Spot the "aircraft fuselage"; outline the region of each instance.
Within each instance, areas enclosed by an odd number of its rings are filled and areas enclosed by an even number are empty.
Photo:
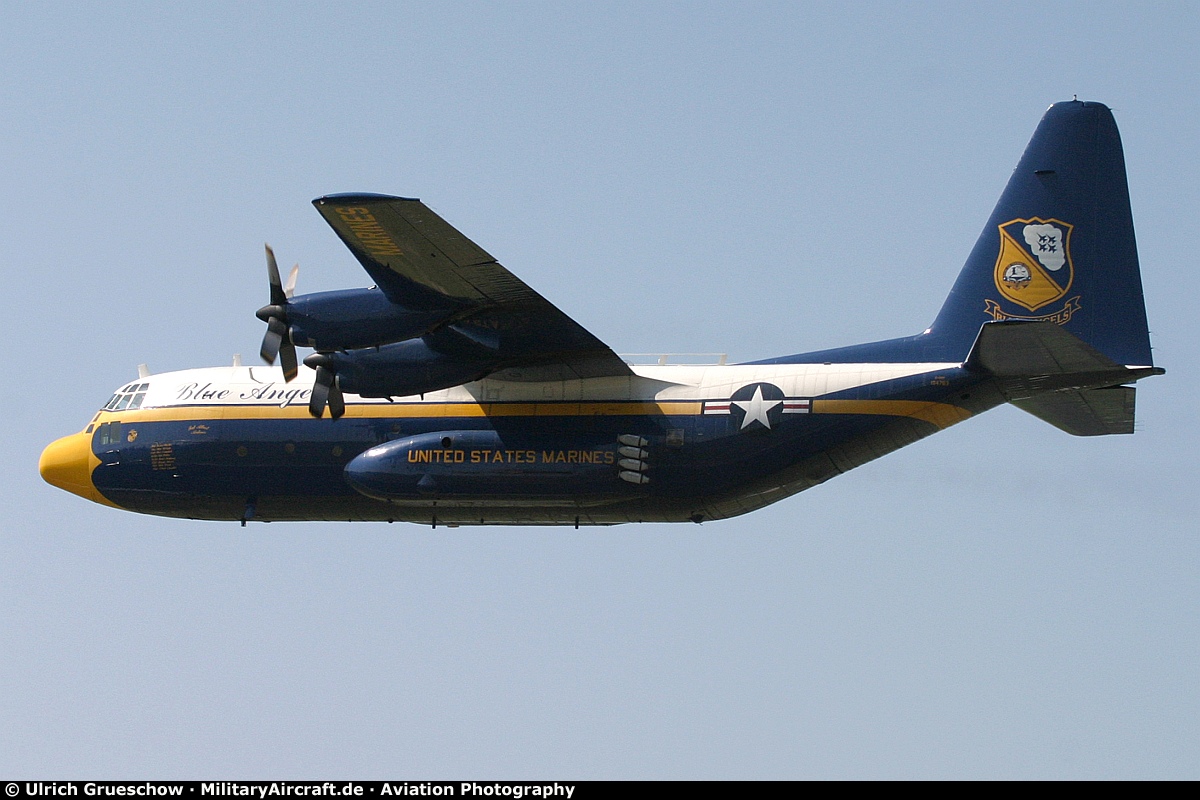
[[[487,380],[391,402],[347,396],[347,413],[339,420],[311,418],[306,406],[314,375],[308,369],[286,384],[275,367],[235,367],[192,370],[158,375],[130,384],[78,435],[59,441],[87,454],[91,476],[74,491],[121,508],[151,514],[213,520],[381,520],[444,524],[608,524],[638,521],[700,521],[733,516],[774,502],[1004,401],[987,379],[956,364],[820,364],[635,367],[633,377],[547,382]],[[138,408],[118,407],[139,393]]]

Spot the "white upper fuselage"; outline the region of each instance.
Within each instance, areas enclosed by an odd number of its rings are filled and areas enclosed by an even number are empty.
[[[818,397],[878,382],[959,367],[956,363],[910,363],[906,364],[818,364],[633,366],[634,376],[537,382],[486,379],[417,396],[395,398],[395,402],[428,404],[559,401],[697,401],[729,397],[737,388],[762,381],[776,385],[789,397]],[[140,408],[251,405],[283,408],[307,405],[316,373],[302,365],[295,380],[285,383],[281,368],[262,366],[195,368],[149,376],[120,387],[125,390],[144,385]],[[388,399],[364,398],[347,394],[347,405],[388,405]]]

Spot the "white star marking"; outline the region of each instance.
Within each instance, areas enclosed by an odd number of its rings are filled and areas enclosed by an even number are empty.
[[[771,428],[767,413],[776,406],[781,404],[782,400],[767,401],[763,398],[761,385],[756,387],[755,395],[749,400],[743,401],[732,401],[733,405],[740,407],[746,412],[741,426],[742,430],[756,420],[760,421],[767,429]]]

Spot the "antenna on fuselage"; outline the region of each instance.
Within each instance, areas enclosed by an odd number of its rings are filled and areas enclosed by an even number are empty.
[[[138,365],[137,370],[139,379],[144,379],[150,376],[151,374],[147,364],[143,363]]]

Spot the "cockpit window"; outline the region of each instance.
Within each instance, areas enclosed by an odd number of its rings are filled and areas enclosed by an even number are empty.
[[[116,392],[104,407],[105,410],[115,411],[141,408],[149,383],[143,383],[126,385]]]
[[[108,447],[121,444],[122,438],[122,423],[118,421],[113,421],[107,423],[101,424],[93,435],[93,449],[96,450],[101,447]]]

